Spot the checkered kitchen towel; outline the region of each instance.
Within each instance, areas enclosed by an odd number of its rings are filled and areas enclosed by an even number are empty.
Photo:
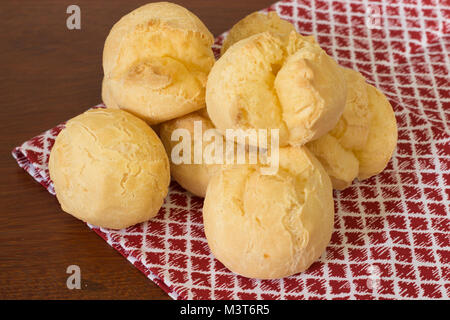
[[[334,234],[326,252],[307,272],[279,280],[252,280],[233,274],[211,255],[207,244],[202,225],[202,199],[192,196],[174,183],[158,216],[150,221],[119,231],[90,227],[174,299],[422,299],[438,298],[448,299],[450,295],[450,100],[449,58],[450,44],[450,8],[448,0],[359,1],[343,0],[300,0],[278,2],[266,10],[275,10],[284,18],[292,22],[302,34],[313,34],[323,48],[342,65],[356,69],[386,94],[394,107],[398,123],[399,135],[397,150],[387,168],[379,175],[363,182],[357,182],[344,191],[334,193],[336,213]],[[50,150],[56,136],[64,125],[60,125],[24,143],[12,152],[19,165],[52,193],[54,193],[47,166]],[[224,35],[217,37],[215,48],[216,54]]]

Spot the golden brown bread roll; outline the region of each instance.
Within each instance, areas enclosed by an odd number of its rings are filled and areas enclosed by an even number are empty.
[[[171,174],[174,180],[178,182],[181,186],[193,194],[201,197],[205,196],[207,186],[212,176],[221,168],[222,164],[208,164],[204,162],[197,164],[194,163],[194,122],[197,121],[202,125],[202,130],[204,131],[215,128],[209,119],[204,109],[179,118],[162,123],[159,129],[159,134],[163,143],[170,160],[170,164]],[[173,163],[171,155],[174,147],[181,142],[171,140],[172,132],[177,129],[184,129],[188,131],[191,137],[191,164],[182,163],[178,164]],[[202,153],[204,152],[207,145],[206,143],[202,143]]]
[[[232,271],[246,277],[268,279],[285,277],[305,270],[322,254],[330,240],[333,228],[334,212],[331,181],[319,162],[305,147],[288,147],[280,149],[280,167],[276,175],[262,175],[259,166],[241,165],[225,168],[213,176],[207,188],[203,211],[205,232],[210,249],[216,258]]]
[[[315,140],[308,143],[307,146],[321,162],[329,175],[335,189],[346,189],[357,176],[361,180],[372,176],[382,171],[386,166],[395,148],[397,137],[397,131],[395,117],[391,107],[382,93],[366,84],[365,79],[357,72],[350,69],[342,68],[347,84],[347,98],[343,114],[336,125],[330,132]],[[236,24],[231,30],[222,48],[222,53],[226,51],[233,43],[255,34],[266,31],[271,31],[285,39],[291,31],[288,22],[280,19],[273,11],[267,15],[256,13],[251,14]],[[372,92],[372,101],[369,105],[368,90]],[[378,110],[375,118],[371,117],[375,109]],[[372,134],[369,142],[369,130]],[[380,120],[382,116],[386,120]],[[312,37],[308,40],[313,42]],[[383,125],[385,130],[380,129]]]
[[[362,180],[377,174],[385,168],[395,148],[397,140],[397,130],[395,117],[391,106],[384,95],[378,90],[365,82],[364,78],[357,72],[350,69],[342,68],[346,78],[348,91],[346,105],[344,112],[335,128],[320,138],[307,144],[308,148],[319,160],[325,168],[330,177],[333,184],[333,188],[341,190],[349,186],[356,177]]]
[[[233,44],[217,62],[213,67],[208,78],[206,93],[207,110],[212,121],[220,132],[228,128],[239,129],[280,129],[280,146],[293,145],[302,145],[323,135],[335,126],[344,109],[346,96],[346,82],[339,66],[315,43],[294,32],[290,33],[287,41],[269,32],[257,34]]]
[[[145,120],[150,124],[155,124],[172,119],[205,107],[205,86],[208,74],[214,62],[214,57],[211,47],[213,43],[213,36],[199,19],[187,9],[175,4],[164,2],[158,2],[145,5],[131,12],[120,19],[112,28],[106,40],[103,53],[103,67],[104,71],[103,92],[103,100],[108,107],[124,109]]]
[[[145,122],[122,110],[110,109],[92,109],[68,121],[65,127],[57,137],[50,154],[49,165],[50,176],[54,184],[57,198],[63,210],[77,218],[97,226],[118,229],[124,228],[149,219],[157,214],[167,193],[170,180],[169,163],[163,146],[156,134]]]

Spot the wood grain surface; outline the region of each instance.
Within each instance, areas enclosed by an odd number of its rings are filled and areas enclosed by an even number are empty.
[[[102,52],[104,41],[112,25],[122,16],[146,2],[129,0],[89,1],[40,0],[24,1],[0,1],[0,4],[0,115],[1,122],[0,149],[0,299],[169,299],[167,294],[142,274],[83,223],[63,212],[56,199],[16,164],[11,155],[11,150],[26,140],[84,111],[89,107],[101,102]],[[214,0],[175,1],[198,15],[214,35],[218,35],[247,14],[270,5],[275,0],[218,1]],[[66,286],[66,267],[76,264],[81,267],[82,290],[69,290]],[[66,26],[66,8],[71,4],[77,4],[81,9],[81,30],[68,30]]]

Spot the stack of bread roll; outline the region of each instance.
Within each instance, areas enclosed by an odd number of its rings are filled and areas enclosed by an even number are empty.
[[[210,249],[217,259],[234,272],[247,277],[269,279],[284,277],[304,271],[321,256],[330,240],[334,221],[333,189],[345,189],[356,179],[363,180],[377,174],[385,168],[396,146],[397,136],[396,120],[391,106],[385,96],[376,88],[366,83],[364,77],[356,71],[341,67],[310,37],[300,35],[290,23],[279,18],[274,12],[250,14],[231,29],[223,45],[220,57],[216,62],[211,48],[214,38],[204,24],[193,13],[178,5],[162,2],[144,5],[128,14],[114,25],[106,40],[103,55],[104,74],[102,96],[107,108],[91,110],[70,120],[57,138],[50,156],[49,168],[57,196],[63,210],[82,220],[97,226],[120,229],[151,219],[157,214],[167,194],[171,177],[189,192],[204,198],[203,216],[205,232]],[[172,133],[177,129],[184,129],[193,134],[195,121],[202,124],[203,129],[214,129],[221,135],[228,129],[279,129],[279,168],[275,174],[264,174],[260,169],[266,165],[262,162],[239,164],[174,163],[170,156],[177,141],[173,141]],[[157,127],[158,136],[151,126]]]

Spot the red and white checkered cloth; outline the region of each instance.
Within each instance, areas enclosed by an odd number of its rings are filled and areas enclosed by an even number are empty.
[[[336,213],[334,234],[325,254],[306,272],[280,280],[253,280],[233,274],[211,255],[205,238],[202,222],[202,199],[192,196],[174,183],[158,216],[150,221],[117,232],[89,226],[174,299],[436,299],[448,299],[450,295],[450,77],[450,5],[448,0],[361,1],[341,0],[300,0],[278,2],[266,10],[275,10],[282,17],[292,22],[302,34],[313,34],[323,48],[342,65],[356,69],[386,94],[394,107],[398,123],[399,137],[397,149],[387,168],[377,176],[362,182],[356,182],[346,190],[334,193]],[[54,193],[47,166],[50,151],[56,136],[64,125],[60,125],[24,143],[13,151],[13,155],[21,166],[50,192]],[[217,38],[215,48],[216,54],[224,35]]]

